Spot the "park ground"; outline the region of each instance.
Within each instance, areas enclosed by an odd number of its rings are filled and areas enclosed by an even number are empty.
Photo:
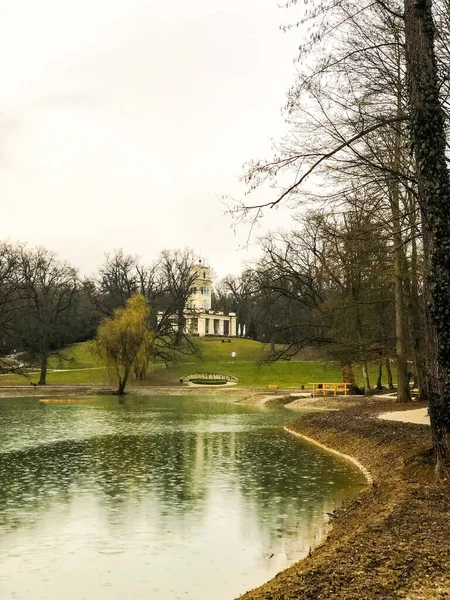
[[[310,350],[301,351],[292,361],[281,361],[271,364],[266,363],[270,348],[253,340],[235,338],[229,343],[222,343],[221,338],[196,338],[195,342],[197,349],[197,355],[182,354],[169,369],[161,362],[152,363],[145,381],[130,381],[128,388],[143,386],[168,386],[179,385],[180,378],[197,373],[220,373],[237,377],[239,387],[267,387],[267,385],[277,385],[281,388],[299,388],[312,382],[341,382],[341,374],[339,365]],[[82,342],[63,349],[56,355],[50,357],[47,381],[48,385],[71,385],[116,386],[107,370],[90,351],[89,342]],[[23,386],[38,381],[39,375],[37,370],[30,369],[23,375],[0,375],[0,386]],[[377,365],[373,364],[371,368],[371,382],[375,385]],[[362,374],[359,368],[355,366],[355,373],[358,383],[362,384]],[[232,352],[236,353],[235,357],[230,356]]]
[[[448,479],[436,479],[432,460],[430,430],[429,426],[378,419],[380,413],[418,408],[419,404],[397,405],[388,400],[349,397],[344,399],[320,399],[316,404],[326,410],[303,414],[289,427],[294,431],[342,453],[353,457],[369,471],[374,481],[356,498],[344,504],[330,516],[330,528],[328,538],[305,559],[279,574],[266,584],[240,597],[241,600],[385,600],[401,598],[409,600],[450,599],[450,483]]]

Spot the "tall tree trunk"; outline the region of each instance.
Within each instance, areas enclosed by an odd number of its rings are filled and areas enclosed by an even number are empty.
[[[275,331],[273,331],[271,335],[270,343],[271,353],[271,354],[275,354]]]
[[[403,267],[404,263],[403,257],[404,253],[402,231],[400,199],[400,183],[397,177],[391,178],[389,184],[389,196],[392,215],[392,224],[394,248],[394,278],[395,312],[396,353],[397,361],[397,402],[409,402],[411,399],[408,375],[408,367],[405,349],[405,318],[403,281],[404,277]],[[399,124],[394,132],[394,144],[392,160],[392,168],[395,173],[401,172],[401,139],[402,133]],[[401,87],[398,83],[397,102],[397,117],[402,118],[402,108]],[[400,71],[397,77],[398,81],[402,80]]]
[[[419,312],[419,305],[418,290],[417,273],[414,275],[414,268],[418,268],[413,265],[415,251],[413,247],[411,251],[411,267],[409,270],[406,259],[404,255],[404,272],[407,273],[404,280],[405,299],[409,320],[409,330],[414,368],[414,382],[413,387],[418,387],[418,395],[417,399],[422,401],[427,399],[425,367],[423,358],[422,329],[421,318]],[[415,247],[415,240],[413,240],[414,244]]]
[[[349,387],[349,394],[359,394],[360,391],[356,383],[356,380],[352,364],[350,363],[342,363],[341,368],[342,382],[350,384]]]
[[[450,178],[446,162],[445,118],[440,101],[434,45],[434,26],[431,0],[404,0],[406,59],[410,106],[411,137],[416,163],[420,207],[421,205],[425,264],[428,277],[425,287],[427,314],[427,336],[426,343],[431,427],[437,470],[450,468],[450,321],[448,313],[450,304]]]
[[[175,339],[175,346],[180,346],[182,342],[185,333],[186,325],[186,319],[184,315],[184,309],[182,309],[178,312],[177,319],[177,329]]]
[[[381,360],[380,358],[378,369],[378,374],[376,388],[379,392],[380,391],[383,389],[382,382],[383,361],[382,358]]]
[[[364,384],[364,392],[366,395],[370,394],[371,390],[370,382],[369,377],[367,363],[366,361],[362,361],[361,365],[362,369]]]
[[[423,401],[428,401],[428,388],[426,376],[426,367],[424,357],[424,346],[423,325],[421,315],[421,307],[419,297],[418,266],[417,247],[416,232],[418,226],[416,216],[418,209],[412,206],[411,209],[412,229],[411,252],[411,298],[412,340],[416,381],[418,392],[418,400]],[[415,202],[414,197],[411,202]]]
[[[126,367],[125,369],[123,378],[119,378],[119,385],[118,390],[117,392],[119,396],[124,395],[126,386],[130,371],[131,367]]]
[[[39,380],[38,385],[46,385],[47,368],[48,364],[48,355],[46,351],[43,351],[41,354],[40,376]]]
[[[392,373],[390,365],[390,361],[389,357],[386,357],[385,361],[386,371],[388,382],[388,387],[390,390],[394,390],[393,379]]]
[[[409,402],[411,398],[408,373],[408,367],[405,349],[405,327],[404,302],[402,264],[402,247],[396,248],[394,259],[394,268],[395,310],[396,353],[397,363],[397,402]]]

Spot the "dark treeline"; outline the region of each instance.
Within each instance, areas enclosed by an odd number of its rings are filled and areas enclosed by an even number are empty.
[[[340,363],[343,380],[352,384],[356,392],[354,365],[359,364],[364,375],[364,392],[369,393],[373,388],[392,387],[391,360],[399,373],[404,370],[404,385],[398,387],[399,401],[410,400],[410,383],[417,385],[422,399],[426,397],[424,382],[424,342],[423,295],[421,285],[421,250],[415,238],[402,244],[402,330],[396,328],[395,251],[392,237],[381,233],[378,224],[363,207],[354,206],[343,213],[318,211],[309,213],[297,222],[296,229],[286,233],[271,234],[261,240],[262,257],[239,277],[228,277],[219,282],[216,293],[222,303],[236,309],[241,321],[248,323],[248,335],[271,345],[271,360],[290,359],[303,347],[317,347],[322,356]],[[368,363],[377,363],[379,376],[376,381],[369,381]]]
[[[70,344],[93,339],[102,320],[113,315],[116,309],[124,306],[127,300],[137,294],[143,294],[150,308],[149,328],[154,334],[149,358],[158,358],[167,362],[173,359],[175,353],[191,352],[195,350],[186,334],[184,309],[188,303],[191,288],[197,276],[195,254],[191,249],[165,251],[150,265],[145,265],[136,257],[119,250],[106,255],[105,262],[92,277],[81,279],[76,269],[45,248],[28,249],[25,245],[5,242],[0,247],[0,370],[4,372],[21,372],[23,363],[40,364],[39,384],[46,384],[48,358],[56,353],[65,360],[59,349]],[[138,378],[145,377],[145,372],[135,373]]]

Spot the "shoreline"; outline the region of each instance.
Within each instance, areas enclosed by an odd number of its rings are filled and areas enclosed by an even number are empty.
[[[296,420],[286,428],[291,433],[335,453],[365,469],[373,481],[353,500],[343,503],[331,516],[329,531],[324,540],[307,557],[281,572],[268,582],[240,596],[239,600],[361,600],[405,598],[409,600],[450,599],[450,484],[449,480],[436,480],[432,463],[430,430],[428,426],[378,419],[380,413],[417,409],[419,404],[401,405],[384,400],[362,397],[349,399],[334,399],[330,404],[333,410],[326,412],[309,412]]]
[[[362,473],[365,477],[368,485],[373,485],[373,478],[369,470],[361,463],[355,458],[347,454],[341,452],[325,445],[312,438],[298,432],[294,430],[289,428],[288,426],[284,426],[284,430],[292,435],[309,443],[319,447],[325,450],[330,453],[334,454],[356,466]]]
[[[154,386],[144,385],[127,388],[126,395],[164,395],[168,396],[181,395],[206,396],[226,398],[233,402],[248,406],[284,406],[293,410],[328,410],[330,408],[316,407],[320,398],[305,398],[305,394],[297,393],[290,388],[269,391],[266,387],[247,387],[234,385],[228,386],[188,385]],[[62,395],[69,397],[99,395],[116,395],[114,389],[104,385],[78,384],[72,385],[68,384],[56,385],[48,384],[44,386],[0,386],[0,398],[28,397],[57,397]]]
[[[236,401],[239,402],[247,400],[251,401],[254,396],[261,395],[261,388],[247,388],[231,386],[193,386],[184,385],[182,386],[149,386],[133,387],[127,388],[125,396],[130,395],[165,395],[169,396],[176,395],[205,395],[214,396],[223,395],[236,397]],[[0,398],[52,396],[65,395],[74,396],[95,395],[115,395],[115,389],[105,386],[91,385],[87,384],[83,385],[79,384],[75,385],[63,384],[65,385],[25,386],[0,386]]]

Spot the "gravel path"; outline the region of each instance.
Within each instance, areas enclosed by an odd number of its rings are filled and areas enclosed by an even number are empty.
[[[403,411],[396,411],[384,413],[379,415],[379,418],[385,420],[401,422],[418,424],[425,425],[430,425],[430,420],[427,408],[422,408],[418,409]]]

